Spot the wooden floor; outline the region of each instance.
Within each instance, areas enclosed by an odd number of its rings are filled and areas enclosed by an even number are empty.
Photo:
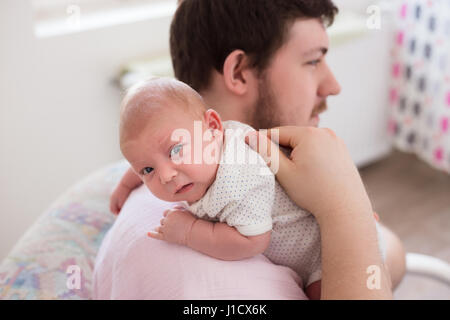
[[[379,214],[381,222],[395,232],[401,239],[407,252],[413,252],[427,254],[444,260],[450,263],[450,174],[434,169],[419,159],[415,155],[394,151],[389,157],[366,167],[359,169],[375,211]],[[398,288],[394,292],[395,299],[450,299],[450,286],[443,285],[435,280],[407,274]]]

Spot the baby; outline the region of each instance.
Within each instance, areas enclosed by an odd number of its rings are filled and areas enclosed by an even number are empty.
[[[290,267],[299,275],[306,293],[310,299],[319,299],[321,273],[320,230],[314,216],[296,205],[288,196],[275,179],[263,158],[245,144],[244,136],[253,130],[250,126],[234,121],[221,121],[219,114],[211,109],[207,109],[200,95],[188,86],[174,79],[157,78],[145,81],[134,86],[129,90],[122,103],[120,127],[120,143],[121,151],[131,166],[122,179],[118,188],[123,188],[122,195],[126,198],[131,190],[143,182],[155,196],[165,201],[182,203],[173,211],[166,211],[156,232],[149,232],[150,237],[188,246],[198,251],[223,260],[239,260],[262,253],[274,263]],[[384,254],[379,232],[380,251]],[[196,219],[189,212],[200,218]]]

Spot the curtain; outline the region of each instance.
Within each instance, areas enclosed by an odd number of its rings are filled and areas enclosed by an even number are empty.
[[[389,132],[395,146],[399,149],[406,152],[412,152],[436,168],[450,173],[450,0],[409,0],[399,2],[396,14],[395,31],[395,42],[392,52],[393,63],[391,72],[392,76],[392,85],[390,91],[390,111]]]

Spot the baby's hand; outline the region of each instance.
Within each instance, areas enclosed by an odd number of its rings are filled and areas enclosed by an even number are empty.
[[[115,214],[119,214],[120,210],[121,210],[123,205],[131,192],[131,190],[121,184],[119,184],[114,190],[110,198],[110,211]]]
[[[183,207],[179,206],[173,207],[175,208],[164,211],[163,216],[165,217],[161,221],[161,226],[156,228],[155,231],[148,232],[148,236],[155,239],[164,240],[168,242],[174,243],[182,245],[187,245],[187,237],[192,227],[193,223],[197,220],[195,216]]]

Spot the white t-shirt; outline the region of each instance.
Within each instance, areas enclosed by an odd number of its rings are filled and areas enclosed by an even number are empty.
[[[312,283],[321,279],[320,244],[320,231],[318,223],[312,214],[297,206],[288,196],[279,184],[261,156],[247,145],[244,140],[245,134],[254,129],[247,125],[234,121],[224,121],[225,135],[222,154],[215,180],[201,199],[186,208],[195,215],[206,220],[224,222],[235,228],[244,236],[256,236],[272,230],[270,245],[263,254],[276,264],[284,265],[289,267],[298,273],[306,287]]]

